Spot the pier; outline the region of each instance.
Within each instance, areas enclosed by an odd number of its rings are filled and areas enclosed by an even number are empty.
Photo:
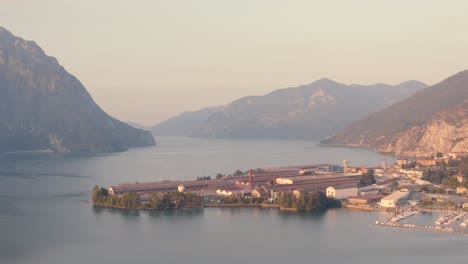
[[[438,225],[443,225],[441,224],[448,225],[453,223],[456,221],[457,221],[463,217],[464,217],[468,214],[465,212],[458,213],[454,212],[450,214],[449,215],[440,217],[435,223]]]
[[[416,210],[406,210],[408,211],[404,211],[400,214],[396,216],[389,219],[389,221],[394,222],[398,222],[412,216],[417,214],[419,212]]]
[[[468,230],[465,230],[455,229],[451,227],[430,226],[421,226],[413,224],[405,224],[397,223],[381,222],[377,221],[373,224],[376,225],[390,227],[400,228],[411,229],[424,230],[437,231],[455,233],[464,234],[468,234]]]

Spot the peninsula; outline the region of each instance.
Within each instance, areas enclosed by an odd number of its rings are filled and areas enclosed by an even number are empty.
[[[167,181],[143,183],[125,183],[106,188],[95,186],[93,190],[93,205],[126,209],[143,209],[160,210],[184,208],[260,206],[280,208],[284,210],[305,211],[314,211],[343,206],[350,208],[364,210],[382,210],[400,212],[400,216],[393,218],[399,220],[414,215],[413,210],[439,211],[449,206],[454,210],[468,208],[468,199],[467,195],[468,181],[465,176],[468,171],[468,158],[460,154],[458,157],[441,155],[428,159],[413,160],[400,159],[394,165],[387,165],[385,159],[380,167],[354,167],[348,165],[348,161],[344,160],[342,166],[329,164],[304,165],[266,168],[244,171],[238,170],[229,175],[217,174],[213,180],[210,176],[205,176],[189,181]]]
[[[341,192],[347,192],[357,195],[358,182],[361,178],[360,173],[343,173],[343,167],[327,164],[313,165],[291,166],[251,170],[244,172],[238,170],[232,175],[217,175],[216,180],[209,177],[200,177],[196,180],[188,181],[167,181],[147,183],[122,184],[106,188],[95,186],[93,190],[93,205],[130,209],[168,209],[225,206],[261,206],[276,207],[288,210],[314,211],[341,206],[339,199],[343,198]]]

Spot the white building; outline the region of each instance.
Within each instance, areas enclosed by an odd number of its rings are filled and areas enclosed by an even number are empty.
[[[375,184],[367,186],[360,188],[359,189],[359,195],[363,195],[376,194],[381,193],[381,192],[384,187],[384,186],[379,185]]]
[[[294,183],[292,179],[288,178],[284,178],[282,177],[280,178],[276,178],[275,182],[277,183],[275,184],[286,185],[290,185]]]
[[[407,201],[410,195],[410,192],[394,192],[389,195],[381,199],[381,207],[388,208],[394,208],[398,205]]]
[[[357,184],[347,184],[349,185],[345,185],[331,186],[326,189],[326,193],[327,197],[338,199],[340,200],[350,198],[348,197],[357,196],[358,194],[358,189],[356,185]]]

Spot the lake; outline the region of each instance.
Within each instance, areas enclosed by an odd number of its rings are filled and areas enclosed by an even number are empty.
[[[201,176],[232,173],[237,169],[243,170],[275,166],[326,163],[339,164],[346,158],[351,166],[379,165],[385,156],[364,149],[318,147],[315,141],[286,141],[212,140],[185,138],[158,138],[158,147],[133,149],[124,153],[93,155],[18,154],[0,155],[0,263],[42,264],[69,263],[261,263],[307,262],[314,263],[382,263],[409,262],[437,263],[444,261],[463,264],[468,256],[468,237],[458,234],[388,228],[371,225],[374,221],[387,219],[390,214],[379,212],[362,212],[339,209],[318,213],[287,213],[272,209],[246,208],[213,208],[161,212],[127,211],[92,207],[88,202],[93,185],[107,186],[125,182],[142,182],[169,179],[189,180]],[[436,215],[420,214],[411,221],[432,223]],[[388,162],[395,162],[394,158],[388,157]]]

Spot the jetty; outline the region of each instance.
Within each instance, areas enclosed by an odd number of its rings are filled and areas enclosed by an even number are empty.
[[[451,227],[431,226],[427,226],[425,225],[421,226],[413,224],[392,223],[388,222],[381,222],[377,221],[373,224],[376,225],[389,227],[400,228],[410,229],[425,230],[435,231],[446,232],[464,234],[468,234],[468,230],[465,230],[455,229]]]
[[[408,211],[404,211],[400,214],[395,216],[388,220],[391,222],[398,222],[412,216],[417,214],[419,212],[416,210],[406,210]]]
[[[464,217],[468,214],[466,212],[456,213],[457,212],[453,212],[445,216],[440,217],[435,223],[438,225],[448,225],[452,224],[457,221],[463,217]]]

